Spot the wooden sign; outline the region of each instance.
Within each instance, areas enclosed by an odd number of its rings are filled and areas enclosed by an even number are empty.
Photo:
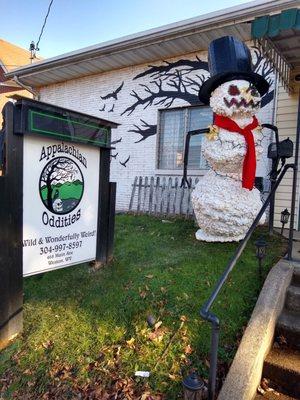
[[[21,98],[14,104],[10,102],[5,105],[3,113],[4,126],[0,134],[0,224],[1,228],[0,237],[0,348],[5,346],[8,341],[22,329],[22,310],[23,300],[22,285],[23,277],[90,261],[106,263],[112,255],[115,203],[115,184],[109,181],[110,157],[110,132],[117,124],[94,117],[29,99]]]

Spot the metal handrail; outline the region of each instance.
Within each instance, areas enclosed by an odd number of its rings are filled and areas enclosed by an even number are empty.
[[[229,275],[235,266],[247,244],[252,234],[259,222],[270,202],[284,176],[288,169],[292,168],[295,172],[296,164],[286,164],[280,174],[262,207],[245,236],[245,237],[236,250],[233,256],[215,287],[211,295],[200,310],[200,316],[205,320],[212,324],[211,348],[208,392],[209,400],[214,400],[216,393],[217,366],[218,354],[218,348],[220,324],[219,318],[214,314],[210,310],[219,293],[226,282]]]

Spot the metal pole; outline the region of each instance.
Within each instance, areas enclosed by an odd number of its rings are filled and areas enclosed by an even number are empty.
[[[218,353],[219,333],[220,329],[218,320],[214,322],[212,322],[211,343],[210,367],[209,375],[209,379],[208,392],[209,400],[215,400],[216,393],[217,371]]]
[[[265,128],[269,129],[273,131],[275,135],[276,148],[277,158],[272,160],[272,166],[270,175],[271,187],[271,193],[277,179],[277,170],[279,161],[278,157],[279,141],[279,136],[278,129],[275,125],[269,124],[262,124],[262,127]],[[269,213],[268,226],[269,230],[269,234],[272,235],[273,234],[274,222],[275,197],[275,191],[274,194],[271,198],[270,200]]]
[[[269,213],[269,222],[268,220],[269,234],[271,235],[273,234],[274,222],[274,218],[275,200],[275,191],[273,196],[272,196],[270,200]],[[272,171],[276,171],[277,167],[277,163],[278,164],[276,160],[272,160]],[[271,176],[271,192],[276,182],[276,177],[274,180],[274,176]]]
[[[260,256],[259,261],[259,275],[260,281],[262,284],[262,259]]]
[[[289,232],[288,253],[288,260],[292,260],[293,241],[293,237],[295,210],[296,201],[297,179],[298,167],[299,147],[300,125],[300,92],[299,90],[298,99],[298,117],[297,124],[296,143],[295,158],[294,162],[293,177],[292,195],[291,204],[291,215]]]

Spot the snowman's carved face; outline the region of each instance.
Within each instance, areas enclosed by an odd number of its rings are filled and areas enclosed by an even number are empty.
[[[245,80],[234,80],[223,83],[212,92],[210,100],[210,105],[213,111],[218,114],[227,116],[240,115],[250,116],[256,114],[260,106],[261,97],[258,91],[252,84]]]

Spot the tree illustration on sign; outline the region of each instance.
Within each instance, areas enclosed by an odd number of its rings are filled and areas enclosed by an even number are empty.
[[[79,167],[74,161],[66,157],[59,157],[50,161],[44,168],[40,177],[40,192],[41,198],[44,204],[49,211],[58,214],[65,214],[74,210],[79,203],[83,195],[84,183],[83,176]]]

